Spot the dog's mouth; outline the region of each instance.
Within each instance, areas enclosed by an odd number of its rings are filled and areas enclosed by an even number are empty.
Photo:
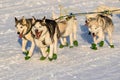
[[[19,38],[22,38],[23,37],[23,33],[24,31],[23,29],[22,33],[19,34]]]
[[[39,31],[35,32],[35,38],[38,39],[39,39],[43,31],[37,32]]]

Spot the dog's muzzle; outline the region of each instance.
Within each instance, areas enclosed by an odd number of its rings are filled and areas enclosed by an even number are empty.
[[[39,39],[43,31],[41,31],[39,32],[37,28],[35,31],[35,38],[38,39]]]
[[[25,31],[22,31],[22,33],[18,32],[16,33],[20,36],[18,37],[21,38],[23,37],[23,32]]]

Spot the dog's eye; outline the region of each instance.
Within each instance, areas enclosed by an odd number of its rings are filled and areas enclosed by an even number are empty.
[[[40,29],[42,26],[39,26]]]
[[[22,26],[19,28],[24,28]]]
[[[95,29],[97,29],[96,27]]]

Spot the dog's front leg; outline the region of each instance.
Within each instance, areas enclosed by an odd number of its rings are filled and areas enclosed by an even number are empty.
[[[92,43],[91,48],[92,49],[97,50],[97,43],[96,38],[98,37],[94,36],[93,37],[93,42],[95,43]]]
[[[98,38],[96,41],[96,43],[99,43],[99,47],[103,47],[104,43],[104,33],[100,32],[102,33],[99,33]]]
[[[28,40],[25,40],[23,37],[22,39],[22,48],[23,54],[28,55],[28,51],[26,49],[26,45]]]
[[[48,54],[47,51],[47,47],[41,47],[40,49],[42,53],[42,58],[41,56],[40,60],[45,60]]]
[[[28,57],[29,55],[31,57],[33,53],[35,46],[35,42],[33,40],[29,51]]]

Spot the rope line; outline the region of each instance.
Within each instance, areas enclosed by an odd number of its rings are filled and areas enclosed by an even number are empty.
[[[61,16],[54,20],[56,20],[61,19],[65,17],[72,16],[78,16],[90,14],[100,14],[98,13],[103,14],[105,14],[110,15],[114,13],[112,12],[120,11],[120,9],[115,9],[117,10],[106,10],[99,12],[90,12],[78,13],[70,13],[69,15]]]

